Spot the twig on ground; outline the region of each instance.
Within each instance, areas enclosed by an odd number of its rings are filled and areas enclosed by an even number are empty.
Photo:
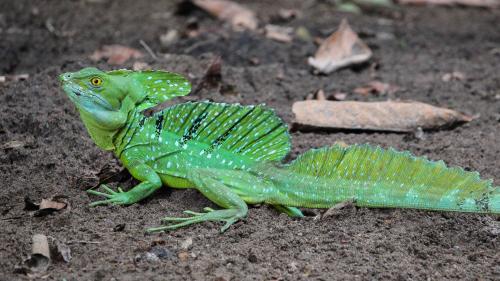
[[[139,39],[139,42],[149,54],[154,60],[158,60],[158,57],[156,55],[148,45],[141,39],[140,41]]]
[[[71,240],[73,241],[68,241],[67,244],[99,244],[103,242],[97,241],[93,241],[77,240]]]

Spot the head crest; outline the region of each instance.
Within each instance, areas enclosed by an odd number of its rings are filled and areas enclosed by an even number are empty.
[[[190,93],[191,89],[191,85],[187,79],[179,74],[163,71],[142,71],[136,73],[136,78],[146,94],[147,101],[151,103],[158,104],[178,96],[184,96]]]

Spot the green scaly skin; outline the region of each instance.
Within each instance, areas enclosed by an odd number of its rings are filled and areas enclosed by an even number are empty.
[[[188,95],[191,88],[189,82],[178,74],[161,71],[136,72],[125,70],[104,72],[94,68],[86,68],[77,72],[61,74],[59,78],[65,92],[77,108],[91,137],[100,148],[113,151],[123,164],[140,183],[128,191],[101,186],[102,192],[91,190],[87,192],[106,198],[92,203],[91,206],[111,204],[127,205],[135,203],[147,197],[164,185],[175,188],[194,188],[223,209],[217,210],[205,208],[203,212],[184,211],[189,217],[165,217],[163,226],[148,229],[149,232],[170,230],[205,221],[220,221],[225,223],[221,231],[246,216],[248,211],[247,204],[266,203],[291,216],[303,216],[297,207],[316,208],[328,208],[345,201],[353,201],[358,206],[407,208],[499,214],[500,210],[500,188],[492,186],[492,181],[481,180],[477,172],[467,172],[460,168],[449,168],[441,161],[435,162],[403,152],[366,145],[355,145],[345,148],[337,146],[308,151],[289,164],[281,163],[291,148],[286,125],[269,109],[263,106],[247,106],[200,102],[176,104],[146,117],[142,111],[178,96]]]

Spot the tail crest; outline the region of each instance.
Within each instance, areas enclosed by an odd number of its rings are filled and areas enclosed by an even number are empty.
[[[399,152],[393,149],[386,150],[379,147],[373,147],[369,145],[354,145],[346,148],[338,146],[311,150],[298,157],[295,161],[285,166],[286,170],[307,178],[311,181],[315,181],[317,192],[321,194],[341,194],[345,196],[352,195],[359,206],[376,207],[394,207],[486,213],[500,213],[500,187],[492,187],[492,180],[482,180],[477,172],[468,172],[458,167],[447,167],[443,161],[434,162],[422,157],[417,157],[408,152]],[[350,189],[342,192],[338,189]]]

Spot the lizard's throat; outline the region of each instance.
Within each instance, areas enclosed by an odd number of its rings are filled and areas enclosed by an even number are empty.
[[[113,141],[115,136],[121,129],[125,124],[126,119],[123,120],[123,122],[118,122],[120,121],[113,122],[113,126],[106,126],[109,124],[103,124],[100,120],[95,118],[95,116],[84,110],[79,110],[80,112],[81,118],[90,136],[97,146],[104,150],[113,150],[115,147]]]

